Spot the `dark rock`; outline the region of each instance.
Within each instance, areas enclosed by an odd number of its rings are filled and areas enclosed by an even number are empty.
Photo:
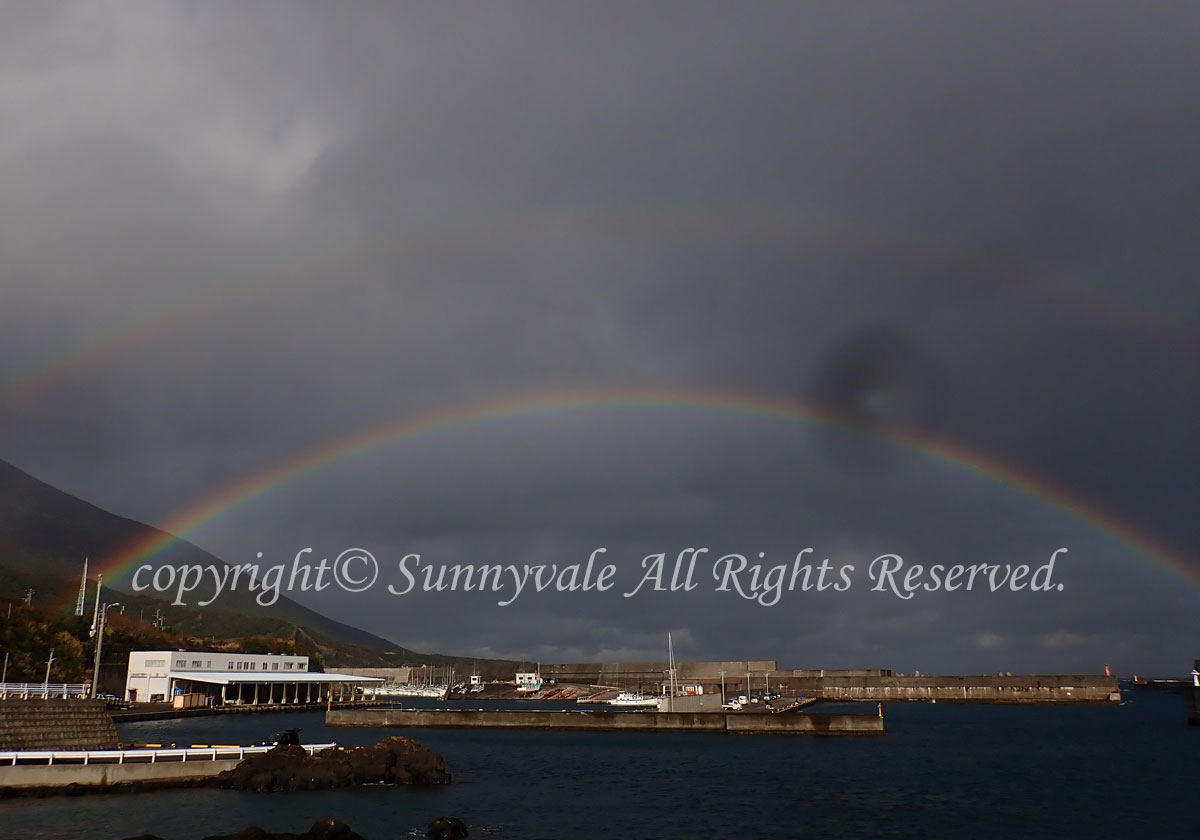
[[[333,818],[323,818],[315,823],[309,830],[308,834],[315,840],[366,840],[362,836],[352,831],[348,825]]]
[[[263,829],[257,826],[252,826],[233,834],[225,835],[209,835],[202,840],[270,840],[283,835],[273,835],[269,834]],[[295,835],[286,835],[294,839]]]
[[[441,816],[430,823],[425,836],[437,840],[461,840],[468,837],[469,833],[467,825],[462,821],[453,817]]]
[[[317,790],[368,783],[415,784],[444,784],[450,780],[440,755],[409,739],[393,736],[371,747],[327,750],[310,757],[302,747],[281,746],[259,755],[248,757],[231,770],[225,771],[209,782],[212,786],[261,792],[274,791]]]
[[[272,834],[257,826],[252,826],[234,834],[224,835],[210,835],[202,840],[367,840],[363,836],[356,833],[346,824],[333,818],[321,818],[309,830],[301,834],[286,833]]]
[[[142,834],[134,837],[124,838],[124,840],[162,840],[164,839],[156,835],[146,834]]]

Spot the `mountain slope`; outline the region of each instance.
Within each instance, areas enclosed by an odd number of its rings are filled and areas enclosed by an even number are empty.
[[[127,548],[145,539],[164,536],[165,532],[139,522],[115,515],[44,483],[7,462],[0,459],[0,590],[15,594],[26,588],[37,588],[39,602],[74,603],[83,557],[90,557],[94,568],[101,568]],[[282,596],[272,607],[261,607],[247,591],[222,593],[219,610],[170,608],[172,622],[181,621],[187,629],[200,629],[213,636],[236,627],[238,634],[277,632],[296,626],[316,639],[410,657],[419,655],[391,641],[334,620]],[[192,544],[182,540],[164,552],[161,562],[222,566],[227,564]],[[162,605],[170,599],[156,599],[149,589],[138,597],[122,594],[123,604]]]

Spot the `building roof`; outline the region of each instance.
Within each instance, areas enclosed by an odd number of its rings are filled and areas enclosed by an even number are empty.
[[[255,672],[251,671],[233,672],[207,672],[176,671],[169,673],[171,678],[222,685],[241,683],[354,683],[383,682],[381,678],[367,677],[337,673],[303,672]]]

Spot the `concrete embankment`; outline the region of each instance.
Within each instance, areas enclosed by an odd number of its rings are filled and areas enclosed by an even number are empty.
[[[326,716],[326,726],[361,727],[413,727],[530,729],[547,730],[727,732],[741,734],[804,734],[827,735],[881,734],[885,731],[883,718],[877,715],[805,714],[796,713],[776,715],[673,712],[586,712],[392,709],[349,709],[330,711]]]
[[[167,786],[178,782],[205,779],[236,767],[242,759],[228,759],[184,762],[168,761],[151,763],[71,764],[0,766],[0,789],[63,789],[73,785],[100,788],[118,785],[132,785]]]

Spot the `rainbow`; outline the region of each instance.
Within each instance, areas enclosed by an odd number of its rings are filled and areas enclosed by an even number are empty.
[[[1200,570],[1163,544],[1083,500],[1039,478],[962,445],[909,431],[862,429],[827,410],[791,400],[749,393],[679,388],[594,387],[510,396],[460,406],[374,426],[292,455],[263,470],[244,477],[169,517],[160,532],[130,545],[100,561],[107,581],[117,582],[203,526],[282,487],[363,454],[390,446],[497,423],[550,414],[617,408],[639,409],[678,408],[756,417],[846,430],[867,435],[1014,492],[1079,522],[1141,556],[1200,591]]]

